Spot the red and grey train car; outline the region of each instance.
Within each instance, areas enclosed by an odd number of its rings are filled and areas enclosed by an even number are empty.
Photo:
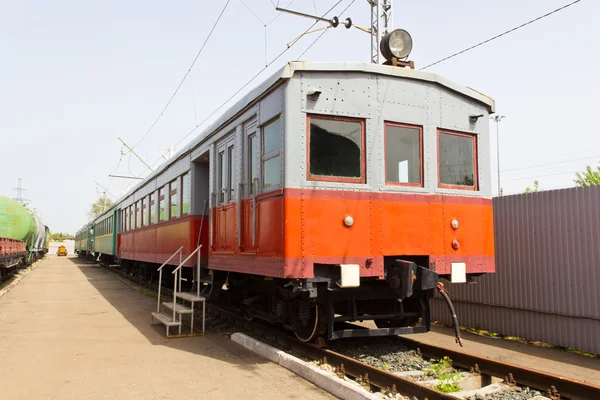
[[[157,267],[183,245],[183,258],[201,244],[202,292],[212,301],[229,301],[248,317],[282,324],[306,342],[320,336],[328,338],[424,332],[429,330],[429,302],[442,278],[454,282],[467,282],[479,275],[495,272],[491,189],[489,115],[494,112],[494,101],[480,93],[431,73],[389,65],[291,62],[253,90],[187,146],[116,203],[105,215],[114,215],[115,259],[124,267],[133,268],[150,280]],[[377,328],[349,328],[345,322],[372,320]],[[187,266],[191,277],[197,258],[192,257]]]

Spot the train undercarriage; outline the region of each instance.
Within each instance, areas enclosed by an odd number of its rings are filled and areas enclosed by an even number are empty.
[[[408,261],[397,261],[394,266],[388,268],[386,281],[363,278],[359,287],[341,288],[334,277],[322,277],[300,280],[272,279],[235,273],[228,273],[226,288],[216,296],[233,305],[249,319],[257,318],[274,324],[278,324],[293,332],[300,341],[307,342],[318,340],[333,340],[350,337],[381,336],[427,332],[430,328],[429,307],[429,300],[433,295],[438,283],[437,273]],[[348,324],[352,322],[361,322],[372,321],[371,326]],[[219,278],[212,277],[213,282],[224,279],[222,274]],[[211,282],[211,291],[215,290],[216,285]],[[210,293],[211,297],[216,298],[214,293]]]
[[[215,270],[209,270],[206,265],[201,270],[201,294],[211,303],[223,304],[236,309],[249,320],[256,319],[277,325],[293,333],[301,342],[321,342],[353,337],[386,336],[405,334],[424,333],[430,330],[429,299],[434,296],[436,289],[444,292],[437,273],[412,261],[397,260],[386,266],[386,279],[362,278],[358,287],[341,288],[335,275],[324,273],[329,266],[315,266],[315,279],[283,279]],[[132,276],[149,282],[158,283],[158,275],[155,264],[116,259],[122,269]],[[183,290],[195,291],[195,268],[185,268]],[[162,281],[165,288],[171,288],[173,284],[170,273],[165,273]],[[448,298],[444,296],[456,321],[455,313]],[[457,340],[460,344],[458,324],[455,320]],[[166,272],[172,267],[166,266]]]

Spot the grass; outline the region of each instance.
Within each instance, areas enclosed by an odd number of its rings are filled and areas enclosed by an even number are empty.
[[[424,370],[425,374],[437,376],[440,382],[434,388],[439,391],[447,393],[457,392],[461,390],[458,380],[460,377],[460,372],[456,371],[452,372],[452,360],[446,356],[438,361],[432,360],[430,368]]]
[[[478,326],[472,327],[468,327],[460,326],[460,329],[466,331],[473,333],[480,336],[496,338],[522,343],[533,345],[535,346],[549,348],[567,352],[592,358],[600,358],[600,354],[590,353],[583,351],[562,346],[545,343],[515,336],[507,335],[485,330]],[[451,325],[443,323],[439,321],[434,321],[433,324],[446,327],[451,327]]]

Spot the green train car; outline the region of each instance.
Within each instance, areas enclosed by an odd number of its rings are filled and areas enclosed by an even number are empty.
[[[94,241],[93,248],[94,254],[98,261],[106,265],[110,265],[114,259],[116,254],[117,210],[113,207],[106,212],[98,217],[93,221],[94,227]]]
[[[81,257],[85,257],[92,254],[93,250],[94,239],[93,230],[93,224],[89,223],[77,232],[75,236],[75,253]]]

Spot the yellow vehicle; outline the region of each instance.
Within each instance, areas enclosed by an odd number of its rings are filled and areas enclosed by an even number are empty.
[[[67,252],[66,247],[61,245],[62,246],[59,246],[57,253],[58,256],[65,255],[63,256],[67,256]]]

